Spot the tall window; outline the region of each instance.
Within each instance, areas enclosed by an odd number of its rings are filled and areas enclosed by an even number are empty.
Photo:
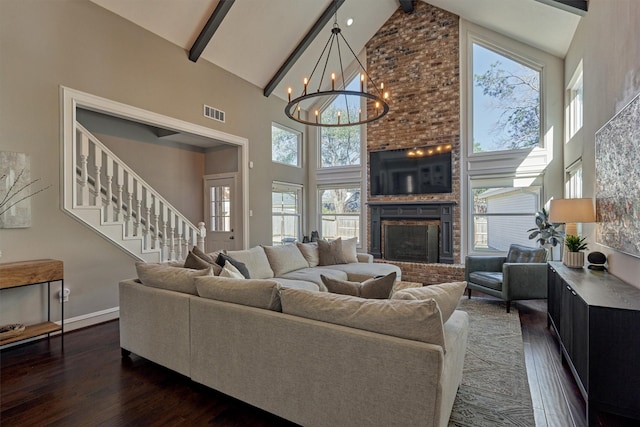
[[[540,186],[519,187],[506,185],[506,182],[487,180],[472,180],[470,184],[473,210],[472,219],[473,251],[507,251],[512,243],[532,246],[527,231],[535,225],[534,216],[539,209],[540,193]]]
[[[298,167],[302,166],[301,155],[302,137],[301,133],[290,129],[278,124],[272,123],[272,161]]]
[[[524,149],[539,145],[541,138],[541,101],[540,70],[503,54],[474,42],[472,46],[473,64],[472,115],[473,153],[492,151]]]
[[[321,127],[320,138],[320,166],[323,168],[342,166],[351,166],[360,165],[361,141],[361,125],[356,126],[336,127]],[[352,121],[358,121],[358,116],[360,113],[360,108],[359,97],[338,97],[331,102],[322,112],[322,121],[328,123],[337,123],[338,120],[345,121],[346,117],[350,117]],[[347,86],[345,90],[360,91],[359,81],[356,77]]]
[[[322,238],[329,239],[334,239],[338,237],[345,239],[355,237],[360,241],[361,191],[360,186],[340,187],[333,186],[319,189],[320,215],[320,234]]]
[[[272,185],[272,244],[277,245],[296,241],[300,240],[301,230],[301,212],[302,186],[293,184],[281,183],[274,182]]]
[[[566,125],[567,131],[567,142],[582,128],[583,124],[583,79],[582,60],[578,66],[569,84],[568,91],[569,103],[567,107],[567,121]]]
[[[566,172],[565,197],[570,198],[582,198],[582,161],[577,161],[568,168]]]

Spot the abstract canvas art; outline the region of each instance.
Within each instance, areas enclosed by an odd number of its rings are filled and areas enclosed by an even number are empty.
[[[28,155],[24,153],[8,152],[0,152],[0,228],[25,228],[31,226],[31,203],[30,199],[31,191],[30,164]]]
[[[633,256],[640,257],[640,93],[635,98],[600,129],[596,133],[596,200],[597,242],[604,245]]]

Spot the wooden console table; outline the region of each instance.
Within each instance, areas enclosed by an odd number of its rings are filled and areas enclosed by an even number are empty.
[[[571,369],[586,402],[587,419],[589,426],[598,425],[598,413],[610,413],[640,421],[640,341],[637,334],[640,329],[640,290],[603,271],[595,271],[584,268],[578,269],[568,268],[560,262],[548,262],[548,319],[559,337],[562,354]]]
[[[0,291],[6,289],[42,284],[47,282],[47,293],[48,297],[47,312],[47,321],[40,323],[26,326],[25,331],[20,335],[0,340],[0,346],[27,339],[43,335],[50,335],[51,333],[61,331],[61,348],[63,344],[64,322],[64,304],[61,304],[61,320],[59,325],[51,321],[51,281],[61,281],[61,289],[64,289],[63,268],[63,262],[58,260],[50,259],[41,259],[35,260],[6,263],[0,263]]]

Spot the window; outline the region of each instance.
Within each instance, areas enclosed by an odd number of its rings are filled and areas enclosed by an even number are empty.
[[[215,231],[224,232],[231,231],[231,187],[227,185],[216,185],[210,187],[210,231]]]
[[[566,127],[568,132],[566,142],[567,142],[583,127],[583,79],[582,60],[578,66],[569,84],[568,91],[569,103],[567,107],[567,122]]]
[[[334,239],[338,237],[345,239],[355,237],[360,241],[361,190],[358,186],[323,188],[319,189],[320,212],[320,234],[322,238],[329,239]]]
[[[275,162],[298,167],[302,167],[301,154],[301,143],[302,137],[301,133],[290,129],[278,124],[272,123],[272,161]]]
[[[361,125],[356,126],[338,127],[321,127],[320,134],[320,167],[325,168],[344,166],[355,166],[360,165],[361,147]],[[338,97],[322,111],[322,121],[329,123],[337,123],[341,117],[343,121],[348,114],[352,121],[358,121],[358,116],[360,113],[360,97]],[[355,91],[360,91],[359,79],[355,78],[347,85],[346,90]]]
[[[293,242],[300,239],[301,231],[301,212],[302,186],[294,184],[280,183],[274,182],[272,185],[272,245],[278,245]]]
[[[472,141],[474,153],[482,152],[531,148],[539,145],[541,140],[541,103],[540,68],[529,65],[506,55],[474,42],[472,46]]]
[[[582,164],[581,160],[578,160],[567,169],[566,174],[565,197],[570,198],[582,198]]]
[[[508,251],[510,244],[521,244],[527,246],[532,246],[527,231],[535,225],[534,215],[539,209],[541,187],[537,186],[518,187],[514,186],[503,186],[505,182],[486,180],[471,180],[472,230],[472,251]]]

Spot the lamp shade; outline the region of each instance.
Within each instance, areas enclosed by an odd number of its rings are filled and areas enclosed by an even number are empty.
[[[553,223],[580,223],[595,222],[595,212],[592,198],[577,198],[575,199],[555,199],[551,200],[550,204],[549,221]]]

